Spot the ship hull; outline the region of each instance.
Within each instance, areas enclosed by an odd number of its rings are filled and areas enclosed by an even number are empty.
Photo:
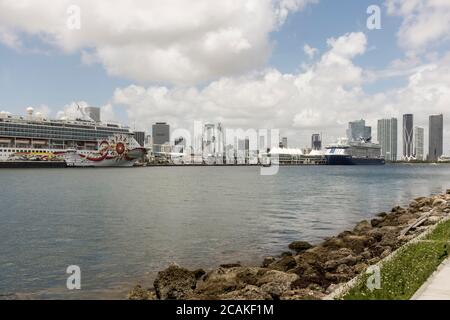
[[[82,154],[76,153],[68,153],[65,158],[68,167],[133,167],[138,160],[143,158],[147,154],[144,148],[131,150],[126,156],[119,157],[119,156],[112,157],[108,157],[92,158],[88,156]]]
[[[386,164],[384,159],[376,158],[359,158],[353,157],[349,155],[326,155],[327,166],[328,165],[382,165]]]

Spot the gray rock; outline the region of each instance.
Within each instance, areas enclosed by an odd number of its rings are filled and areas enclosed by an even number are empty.
[[[220,267],[222,268],[226,268],[224,269],[230,268],[241,267],[241,264],[239,263],[231,263],[227,264],[221,264]]]
[[[442,205],[442,204],[446,205],[447,203],[446,201],[440,198],[437,198],[433,201],[432,206],[432,207],[436,207]]]
[[[154,282],[154,286],[156,294],[158,298],[163,300],[172,299],[183,299],[187,294],[192,293],[196,286],[197,281],[196,277],[194,273],[188,270],[175,265],[173,265],[162,271],[159,272]]]
[[[274,270],[270,270],[260,277],[257,281],[256,285],[261,288],[264,292],[268,293],[272,298],[277,299],[286,291],[290,290],[293,282],[300,278],[296,274],[290,273],[286,273]]]
[[[356,265],[353,268],[354,272],[358,274],[364,272],[368,267],[369,266],[365,263],[360,263]]]
[[[157,297],[155,292],[149,289],[145,289],[143,288],[139,285],[137,285],[130,291],[127,297],[130,300],[157,300]]]
[[[372,227],[376,227],[381,223],[382,223],[384,219],[380,217],[377,217],[371,220],[371,225]]]
[[[267,257],[265,258],[264,259],[262,265],[262,267],[267,267],[272,263],[276,261],[276,258],[274,257]]]
[[[372,229],[372,226],[368,221],[364,220],[357,224],[353,230],[355,233],[360,234],[368,231]]]
[[[286,256],[282,258],[281,259],[274,262],[269,265],[268,268],[271,269],[282,271],[287,271],[296,267],[297,264],[295,259],[291,256]]]
[[[313,247],[311,244],[305,241],[295,241],[290,244],[289,245],[289,249],[296,251],[298,253],[305,251]]]
[[[272,298],[270,295],[261,288],[251,285],[247,285],[242,288],[238,290],[233,291],[219,295],[217,298],[223,300],[271,300]]]

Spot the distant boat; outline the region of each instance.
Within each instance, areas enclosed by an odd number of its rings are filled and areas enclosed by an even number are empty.
[[[340,138],[337,143],[329,145],[326,148],[325,157],[328,165],[385,165],[385,159],[381,155],[381,148],[379,144],[372,143],[370,139],[366,140],[362,139],[357,142],[350,142],[345,138]]]
[[[441,156],[440,158],[439,156],[438,162],[441,163],[450,163],[450,156]]]

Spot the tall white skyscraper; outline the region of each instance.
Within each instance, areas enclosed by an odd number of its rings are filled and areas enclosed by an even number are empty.
[[[384,119],[378,120],[377,135],[378,141],[381,147],[381,152],[387,161],[397,161],[397,128],[398,126],[396,117],[390,119]]]
[[[425,128],[416,126],[415,128],[414,126],[414,154],[416,159],[421,161],[424,160],[424,129]]]

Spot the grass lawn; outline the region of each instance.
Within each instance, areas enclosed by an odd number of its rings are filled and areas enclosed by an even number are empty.
[[[381,282],[381,288],[372,290],[367,287],[366,282],[370,275],[364,275],[350,291],[341,298],[348,300],[406,300],[411,298],[414,294],[437,268],[449,255],[450,243],[450,220],[443,223],[439,224],[435,230],[420,241],[400,248],[397,254],[389,261],[383,264],[380,270]]]

